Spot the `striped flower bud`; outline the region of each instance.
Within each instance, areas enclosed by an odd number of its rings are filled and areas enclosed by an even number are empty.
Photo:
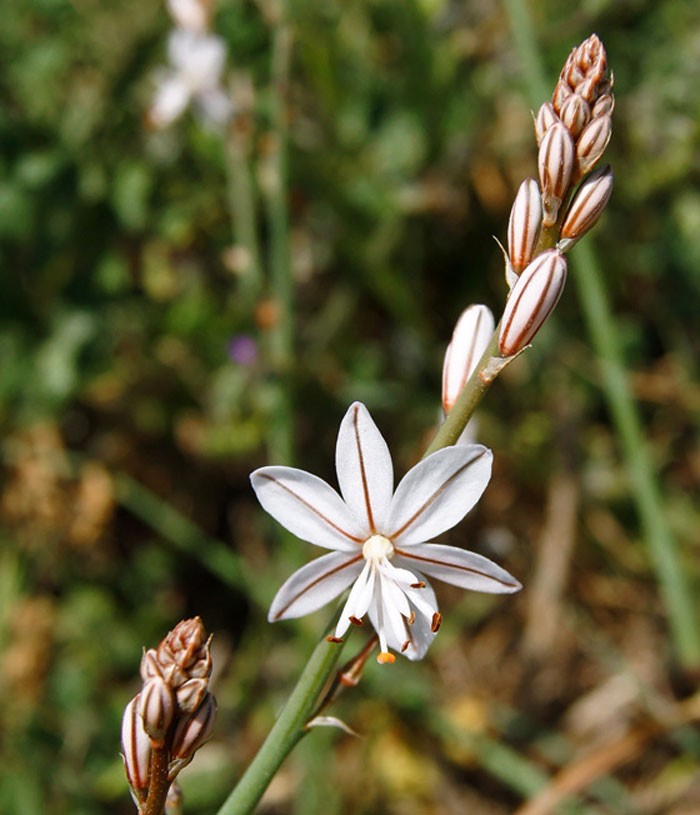
[[[519,188],[510,213],[508,228],[508,251],[511,268],[517,276],[524,270],[531,260],[540,234],[542,219],[542,208],[540,191],[537,183],[534,179],[530,178],[523,181]]]
[[[449,413],[468,379],[479,361],[487,346],[495,329],[494,319],[490,310],[484,305],[472,305],[463,311],[456,325],[445,355],[442,384],[442,402],[445,415]]]
[[[556,247],[562,252],[566,251],[595,225],[607,204],[613,188],[613,175],[610,165],[606,165],[588,176],[582,183],[576,193],[568,209],[560,231],[560,239]]]
[[[143,726],[143,721],[140,711],[140,700],[138,695],[126,706],[122,721],[121,746],[127,779],[133,795],[136,801],[145,801],[148,793],[151,756],[152,752],[151,741]]]
[[[560,205],[568,190],[574,169],[574,143],[570,134],[566,127],[559,122],[552,125],[546,132],[539,149],[538,160],[538,165],[542,195],[543,214],[542,225],[546,227],[552,226],[556,221]]]
[[[610,115],[602,115],[592,120],[583,130],[576,144],[577,176],[581,177],[587,174],[594,166],[604,153],[610,139],[612,131],[612,120]]]
[[[535,118],[535,130],[537,146],[539,147],[546,131],[554,124],[559,121],[559,119],[550,102],[546,102],[541,105]]]
[[[562,293],[567,278],[567,260],[558,250],[547,250],[538,256],[521,275],[510,293],[503,315],[499,337],[499,349],[502,357],[510,357],[524,349],[531,341],[555,307]]]
[[[151,739],[154,747],[163,747],[164,740],[175,714],[175,699],[171,687],[160,677],[153,677],[145,683],[139,695],[139,711],[143,721],[143,728]]]
[[[615,105],[615,100],[612,93],[608,92],[599,97],[592,109],[592,118],[596,118],[605,115],[612,115]]]
[[[202,701],[208,689],[208,678],[191,678],[177,688],[176,695],[178,705],[181,710],[187,712],[191,712],[195,711]]]
[[[171,762],[169,772],[169,780],[173,779],[182,768],[191,761],[195,753],[210,737],[214,726],[217,709],[215,698],[211,694],[207,694],[200,706],[194,713],[181,717],[177,724],[173,737],[171,752]]]
[[[581,96],[591,107],[603,92],[609,82],[606,53],[601,41],[594,33],[578,46],[573,49],[566,61],[563,68],[553,96],[553,105],[558,114],[561,106],[571,92]]]
[[[591,108],[583,98],[577,94],[573,94],[564,101],[561,107],[560,114],[560,119],[569,131],[573,139],[576,140],[583,129],[589,123],[591,116]]]
[[[566,83],[560,82],[556,86],[552,98],[552,106],[556,115],[558,115],[561,108],[567,99],[571,96],[573,92],[569,86]]]
[[[162,677],[162,671],[158,661],[157,654],[155,649],[149,649],[143,651],[140,667],[140,673],[143,683],[154,677]]]
[[[156,653],[156,659],[162,676],[174,687],[178,687],[192,677],[208,677],[211,671],[210,640],[207,636],[200,617],[196,617],[181,622],[170,632],[158,646]]]

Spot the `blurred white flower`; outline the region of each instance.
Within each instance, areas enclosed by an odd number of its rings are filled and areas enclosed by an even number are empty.
[[[390,648],[414,660],[423,658],[441,622],[436,599],[426,575],[463,588],[492,593],[512,593],[521,586],[510,574],[486,558],[456,547],[425,542],[456,525],[478,501],[490,479],[492,452],[480,445],[453,446],[436,451],[413,467],[393,490],[393,466],[388,448],[364,404],[352,404],[340,425],[336,451],[336,467],[341,495],[320,478],[299,469],[279,466],[262,467],[250,475],[253,487],[264,509],[296,536],[331,551],[298,570],[281,586],[269,610],[269,621],[302,616],[318,609],[352,586],[335,630],[335,637],[341,638],[351,624],[359,625],[367,613],[380,642],[379,662],[394,662]]]
[[[223,125],[232,114],[232,103],[220,85],[226,57],[226,45],[219,36],[176,28],[170,35],[168,43],[168,56],[170,67],[158,77],[155,97],[148,114],[149,123],[156,128],[164,128],[180,116],[191,103],[207,122],[216,125]]]
[[[167,0],[168,11],[178,28],[202,34],[207,30],[212,9],[212,4],[207,0]]]

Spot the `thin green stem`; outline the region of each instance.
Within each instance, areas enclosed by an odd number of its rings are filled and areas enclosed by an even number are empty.
[[[688,669],[700,668],[700,631],[696,609],[677,545],[664,511],[660,487],[654,476],[654,467],[639,414],[629,386],[619,339],[608,301],[599,264],[589,243],[583,243],[576,251],[577,274],[574,275],[588,330],[598,355],[604,390],[620,442],[631,489],[636,504],[642,530],[659,581],[660,591],[669,616],[669,624],[681,663]]]
[[[584,243],[575,250],[579,274],[574,275],[588,330],[599,358],[604,392],[620,443],[644,538],[649,550],[667,612],[673,641],[680,661],[688,669],[698,668],[700,664],[700,630],[688,581],[682,567],[680,553],[664,511],[660,488],[654,475],[654,469],[639,413],[628,384],[621,344],[605,291],[599,264],[590,243]],[[507,0],[515,44],[520,56],[531,100],[544,99],[543,70],[526,0]]]
[[[317,645],[289,699],[260,749],[233,791],[218,811],[218,815],[246,815],[252,812],[272,779],[286,757],[306,733],[305,726],[315,710],[319,696],[337,664],[342,648],[341,644],[328,642],[325,638]]]
[[[245,252],[239,268],[240,282],[238,294],[242,299],[245,311],[250,312],[261,292],[263,280],[258,233],[256,198],[249,162],[250,146],[251,115],[247,110],[237,115],[228,132],[228,138],[225,146],[228,194],[234,244]]]
[[[440,427],[433,440],[425,452],[426,456],[444,447],[456,444],[467,423],[481,400],[500,371],[510,361],[498,356],[498,339],[500,327],[497,327],[491,340],[474,371],[464,386],[447,417]]]
[[[294,333],[293,322],[293,285],[291,272],[287,192],[288,164],[288,91],[292,38],[291,30],[282,7],[274,28],[272,51],[270,107],[272,131],[269,143],[267,196],[266,194],[269,241],[270,292],[277,314],[270,332],[270,356],[277,380],[269,433],[268,446],[275,459],[289,465],[293,458],[293,430],[290,370],[292,365]]]

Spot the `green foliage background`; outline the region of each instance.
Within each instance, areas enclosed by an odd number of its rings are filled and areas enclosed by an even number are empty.
[[[0,811],[9,815],[131,813],[118,751],[121,710],[135,692],[141,645],[153,645],[181,618],[199,613],[215,636],[215,688],[221,709],[215,737],[183,776],[187,813],[213,813],[258,745],[324,624],[321,616],[271,627],[264,611],[281,580],[314,552],[282,535],[258,510],[246,478],[252,468],[277,459],[271,431],[280,381],[289,391],[296,463],[331,480],[336,428],[350,400],[365,400],[388,439],[401,473],[420,455],[438,417],[441,357],[458,314],[472,301],[500,310],[505,293],[499,248],[516,186],[536,169],[531,120],[506,6],[470,0],[295,0],[288,5],[294,36],[289,93],[289,220],[294,299],[294,355],[282,380],[267,354],[271,292],[246,303],[233,256],[227,166],[221,137],[188,115],[163,133],[144,127],[156,69],[164,60],[169,19],[162,5],[131,0],[11,0],[0,28],[0,405],[4,489],[0,512]],[[497,559],[525,583],[521,598],[502,600],[440,592],[447,623],[427,661],[419,665],[370,666],[361,686],[337,710],[365,739],[314,731],[282,772],[261,811],[273,813],[511,813],[589,743],[572,722],[578,704],[622,675],[637,689],[622,706],[604,695],[610,723],[629,728],[660,699],[671,705],[693,688],[678,672],[580,313],[572,286],[533,349],[495,386],[480,413],[479,438],[496,452],[495,477],[480,508],[448,538]],[[695,0],[591,0],[577,4],[540,0],[529,4],[552,85],[569,50],[594,30],[604,40],[615,75],[614,196],[595,237],[671,520],[693,585],[698,583],[700,210],[700,97],[697,92],[700,16]],[[658,739],[643,759],[605,776],[561,812],[688,814],[700,805],[697,734],[680,727]],[[534,625],[527,592],[548,507],[562,473],[574,483],[579,505],[566,591],[556,610],[566,638],[535,658],[522,649],[523,630]],[[253,83],[251,168],[264,193],[271,124],[269,5],[221,0],[214,24],[230,48],[229,70]],[[232,361],[228,344],[241,334],[258,341],[262,354],[247,367]],[[255,200],[264,250],[270,233],[263,196]]]

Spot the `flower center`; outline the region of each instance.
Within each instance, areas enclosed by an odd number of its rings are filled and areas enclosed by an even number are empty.
[[[363,555],[366,560],[377,563],[384,559],[390,559],[394,553],[394,547],[391,541],[387,538],[379,534],[375,534],[368,538],[363,545]]]

